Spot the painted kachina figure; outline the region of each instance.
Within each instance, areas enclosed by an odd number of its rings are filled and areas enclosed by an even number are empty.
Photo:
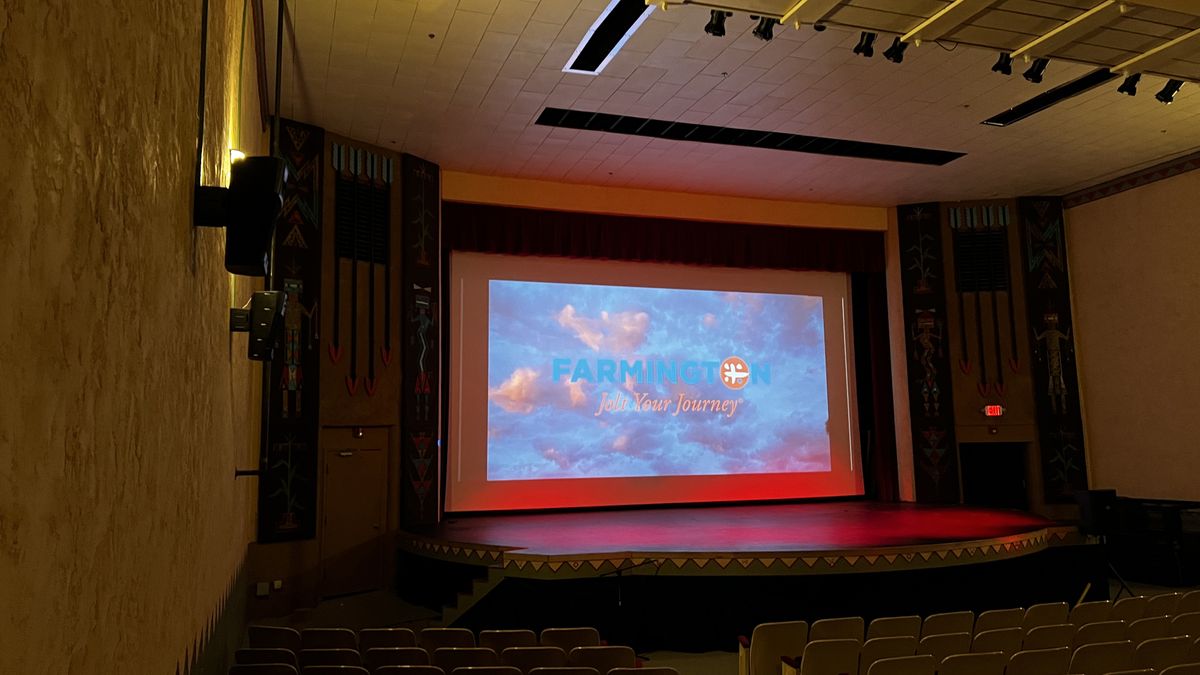
[[[419,342],[420,348],[417,360],[417,372],[414,388],[417,420],[426,421],[430,419],[431,376],[426,367],[426,358],[429,347],[429,331],[433,324],[431,301],[430,294],[433,290],[429,287],[422,287],[414,284],[415,297],[413,314],[411,321],[416,324],[415,339]]]
[[[1058,329],[1059,318],[1057,312],[1047,312],[1043,317],[1045,329],[1035,335],[1037,341],[1045,343],[1045,355],[1048,371],[1048,394],[1052,411],[1057,414],[1061,415],[1066,413],[1067,390],[1063,370],[1064,357],[1062,344],[1067,342],[1067,349],[1070,349],[1070,338],[1068,333],[1064,333]]]
[[[302,415],[302,397],[303,375],[301,346],[304,320],[309,318],[309,337],[307,348],[312,349],[314,340],[318,339],[315,318],[317,306],[315,301],[311,310],[302,305],[303,284],[300,280],[285,278],[284,283],[287,310],[284,316],[283,342],[284,346],[284,365],[279,388],[284,391],[281,416],[286,419],[293,413],[291,403],[294,399],[294,413],[296,417]]]
[[[933,356],[942,356],[941,345],[942,334],[941,325],[936,316],[934,309],[916,311],[916,319],[912,326],[911,332],[914,343],[913,358],[923,367],[924,373],[920,382],[925,416],[937,416],[940,412],[940,389],[937,383],[937,369]]]

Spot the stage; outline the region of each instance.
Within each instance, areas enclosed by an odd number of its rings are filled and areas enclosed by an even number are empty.
[[[537,578],[576,577],[628,569],[629,573],[722,575],[727,574],[820,574],[914,569],[994,561],[1037,552],[1053,546],[1080,542],[1075,528],[1018,511],[964,507],[848,501],[797,504],[652,508],[543,514],[449,517],[433,532],[423,535],[402,535],[402,546],[410,552],[449,561],[502,567],[507,575]]]
[[[401,534],[397,585],[405,599],[443,611],[443,624],[475,628],[540,628],[556,625],[596,625],[606,637],[645,649],[707,650],[733,648],[733,638],[766,621],[860,615],[865,617],[1018,606],[1047,601],[1075,601],[1091,583],[1090,600],[1108,597],[1103,559],[1075,527],[1017,511],[846,500],[821,503],[655,508],[553,513],[451,516],[431,532]]]

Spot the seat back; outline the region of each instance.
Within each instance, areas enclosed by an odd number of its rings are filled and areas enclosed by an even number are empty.
[[[625,646],[586,646],[573,648],[568,654],[568,665],[592,667],[601,673],[605,673],[614,668],[631,668],[636,667],[636,656],[632,648]]]
[[[523,673],[527,673],[535,668],[544,667],[562,667],[568,664],[568,654],[558,647],[509,647],[501,652],[500,657],[502,664],[519,668]]]
[[[1200,636],[1200,612],[1190,612],[1192,613],[1180,614],[1172,619],[1170,625],[1170,633],[1175,636],[1189,635],[1195,637]]]
[[[643,667],[641,668],[615,668],[610,670],[608,675],[680,675],[677,669],[670,667]]]
[[[237,664],[230,667],[228,671],[228,675],[300,675],[297,668],[288,664]]]
[[[539,638],[540,646],[551,646],[558,647],[569,654],[575,647],[592,647],[601,645],[600,635],[597,629],[590,627],[573,627],[569,628],[548,628],[541,631]]]
[[[290,650],[279,648],[244,648],[235,650],[235,664],[287,664],[298,668],[297,655]]]
[[[1143,596],[1131,596],[1133,597],[1120,598],[1114,603],[1110,617],[1113,620],[1123,620],[1127,622],[1131,622],[1146,616],[1145,611],[1147,603],[1147,598]]]
[[[1128,635],[1128,627],[1125,621],[1117,620],[1112,620],[1087,624],[1078,628],[1073,644],[1076,648],[1083,645],[1120,641],[1126,639]]]
[[[804,648],[800,668],[800,675],[825,675],[831,673],[858,673],[859,656],[862,644],[861,640],[849,638],[842,639],[827,639],[810,641]]]
[[[390,666],[383,666],[373,671],[371,675],[447,675],[442,669],[431,665],[392,665]]]
[[[1171,592],[1148,597],[1145,612],[1145,616],[1156,616],[1163,615],[1170,616],[1175,615],[1178,611],[1178,606],[1183,594],[1179,592]]]
[[[521,675],[521,671],[517,668],[510,666],[496,665],[498,666],[466,666],[455,668],[452,672],[453,675]]]
[[[1025,614],[1023,609],[1019,608],[991,610],[980,613],[976,620],[974,628],[975,635],[990,630],[1022,626]]]
[[[358,649],[357,638],[353,631],[345,628],[307,628],[301,631],[301,649]]]
[[[1200,612],[1200,590],[1194,590],[1184,593],[1181,597],[1177,606],[1177,613]]]
[[[255,625],[248,626],[249,648],[277,648],[288,649],[295,653],[301,651],[301,636],[298,630],[286,627]]]
[[[1002,652],[1007,657],[1021,650],[1023,638],[1023,629],[1018,627],[989,630],[977,633],[972,642],[970,652],[975,653]]]
[[[972,611],[958,611],[954,612],[940,613],[930,615],[925,618],[922,626],[921,637],[939,634],[966,633],[973,634],[975,617]]]
[[[1022,621],[1022,628],[1027,632],[1032,629],[1040,626],[1064,624],[1068,622],[1070,608],[1068,604],[1064,602],[1056,603],[1042,603],[1033,605],[1026,609]]]
[[[1174,666],[1162,670],[1159,675],[1200,675],[1200,663],[1193,663]]]
[[[303,668],[302,675],[370,675],[369,671],[361,666],[339,665],[311,665]]]
[[[1091,623],[1103,622],[1109,620],[1112,610],[1112,602],[1108,600],[1098,601],[1084,602],[1071,609],[1068,618],[1068,622],[1078,627]]]
[[[298,656],[299,663],[302,670],[306,669],[310,666],[327,665],[362,666],[360,653],[354,649],[338,648],[332,649],[302,649]]]
[[[751,637],[749,653],[749,675],[777,675],[780,671],[780,658],[784,656],[797,656],[801,654],[809,638],[808,625],[805,621],[761,623],[755,627]]]
[[[836,618],[823,619],[813,622],[809,630],[809,641],[821,640],[856,639],[861,643],[863,639],[865,623],[863,617],[842,617]]]
[[[918,642],[915,636],[893,636],[868,639],[863,645],[860,654],[859,667],[858,671],[860,675],[866,675],[871,665],[877,661],[887,658],[893,658],[915,655]]]
[[[417,637],[417,644],[432,654],[439,648],[472,648],[476,646],[474,635],[469,629],[459,628],[426,628],[421,630]]]
[[[1189,651],[1189,663],[1200,663],[1200,637],[1197,637]]]
[[[933,656],[936,663],[940,664],[946,657],[956,654],[970,653],[973,637],[968,633],[941,634],[926,636],[919,642],[916,654],[920,655],[925,654]]]
[[[396,648],[415,647],[417,643],[415,634],[410,628],[365,628],[358,631],[358,647],[361,653],[376,648]]]
[[[1009,658],[1001,652],[987,652],[955,655],[947,657],[937,668],[938,675],[1004,675]]]
[[[1126,637],[1136,645],[1148,639],[1171,636],[1171,618],[1164,616],[1147,617],[1133,621],[1128,626]]]
[[[568,666],[566,667],[538,667],[530,671],[529,675],[603,675],[596,668],[580,666]]]
[[[1006,671],[1006,675],[1067,675],[1072,653],[1071,649],[1067,647],[1061,647],[1052,649],[1020,651],[1010,656]]]
[[[1136,646],[1134,662],[1137,667],[1159,670],[1189,662],[1189,652],[1192,645],[1192,639],[1185,636],[1158,638],[1147,640]]]
[[[1132,668],[1134,655],[1134,644],[1126,639],[1125,641],[1084,645],[1076,649],[1071,659],[1069,671],[1072,675],[1104,675],[1108,673]]]
[[[362,654],[365,666],[372,671],[384,666],[395,665],[430,665],[429,653],[418,647],[375,647],[367,650]]]
[[[907,637],[920,638],[922,623],[921,617],[913,615],[911,616],[883,617],[873,619],[867,627],[866,637],[868,641],[874,638],[893,637]]]
[[[929,655],[921,655],[886,659],[875,662],[868,671],[868,675],[934,675],[937,667],[933,657]]]
[[[478,633],[478,646],[492,649],[498,653],[502,653],[506,649],[512,647],[535,647],[539,645],[537,635],[533,630],[521,629],[517,630],[483,630]]]
[[[475,647],[443,647],[434,650],[431,656],[431,664],[443,669],[446,673],[450,673],[456,668],[471,666],[492,666],[501,665],[498,655],[491,649]]]
[[[1045,649],[1073,646],[1077,629],[1075,625],[1067,623],[1063,624],[1041,626],[1034,628],[1025,634],[1020,648],[1024,650]]]

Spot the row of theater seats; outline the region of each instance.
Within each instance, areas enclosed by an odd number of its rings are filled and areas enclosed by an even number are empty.
[[[236,652],[231,675],[280,675],[298,673],[306,675],[368,673],[423,675],[434,673],[469,675],[605,675],[635,668],[639,665],[632,648],[603,645],[595,628],[553,628],[545,630],[539,635],[527,630],[482,630],[477,638],[470,630],[457,628],[428,628],[416,633],[406,628],[362,629],[358,633],[344,628],[315,628],[302,631],[272,626],[250,626],[249,647]],[[640,668],[639,673],[654,675],[679,675],[669,668]]]
[[[1109,664],[1149,665],[1158,668],[1200,660],[1200,646],[1194,645],[1200,629],[1200,592],[1129,598],[1114,603],[1107,601],[1082,603],[1072,608],[1062,602],[982,612],[978,616],[968,611],[919,616],[883,617],[866,624],[862,617],[827,618],[810,624],[802,621],[780,622],[758,625],[751,638],[739,637],[739,675],[775,675],[798,670],[806,675],[824,673],[867,675],[875,661],[893,658],[909,658],[908,664],[926,671],[920,663],[933,662],[933,673],[975,672],[985,660],[993,664],[980,672],[1007,672],[1013,675],[1087,675],[1107,673],[1088,665],[1093,654],[1115,654]],[[836,665],[824,666],[825,657],[807,659],[809,643],[834,641],[816,648],[816,654],[828,653]],[[996,654],[990,658],[955,658],[943,668],[946,659],[967,654]],[[1078,650],[1101,643],[1129,643],[1125,646]],[[1079,670],[1074,666],[1077,652],[1079,656]]]

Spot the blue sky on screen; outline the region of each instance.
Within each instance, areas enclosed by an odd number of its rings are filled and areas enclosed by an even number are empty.
[[[810,296],[490,280],[489,285],[488,422],[488,479],[493,481],[559,478],[668,476],[829,471],[831,463],[827,425],[828,411],[822,299]],[[553,380],[553,359],[587,360],[594,370],[597,359],[673,361],[722,361],[732,355],[769,368],[770,383],[752,382],[739,391],[726,388],[720,381],[699,383],[571,381],[570,375]],[[739,400],[735,413],[675,412],[680,394],[687,399]],[[633,410],[632,399],[638,393],[672,401],[663,412]],[[596,415],[604,391],[610,399],[624,395],[630,408]]]

